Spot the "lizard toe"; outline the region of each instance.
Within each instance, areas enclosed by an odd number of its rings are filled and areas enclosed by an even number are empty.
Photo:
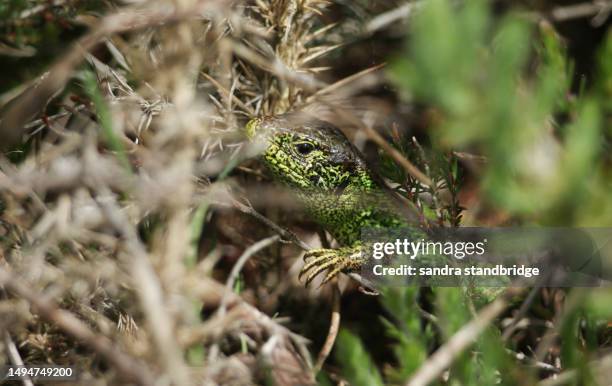
[[[308,259],[305,264],[300,273],[300,277],[305,273],[314,267],[320,265],[321,263],[326,261],[336,256],[336,255],[332,249],[332,251],[328,250],[327,249],[327,253],[322,255],[316,256]]]
[[[330,251],[330,249],[322,248],[318,249],[313,249],[308,251],[304,254],[303,259],[305,262],[313,258],[315,258],[325,254],[328,254]]]
[[[318,261],[311,264],[306,265],[302,270],[301,274],[308,274],[305,281],[307,287],[313,279],[326,269],[334,267],[338,262],[338,257],[333,255],[326,255],[326,259],[321,259]]]
[[[325,276],[324,280],[321,283],[319,287],[321,287],[326,284],[338,275],[344,268],[344,264],[339,264],[328,272]]]
[[[308,251],[304,257],[305,263],[298,276],[299,281],[305,276],[305,285],[308,286],[314,278],[326,270],[328,271],[324,278],[322,285],[330,281],[341,272],[356,271],[361,267],[363,261],[360,248],[343,248],[339,249],[319,249]]]

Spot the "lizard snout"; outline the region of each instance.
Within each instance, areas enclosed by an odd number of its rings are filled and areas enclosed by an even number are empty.
[[[262,118],[254,118],[250,120],[246,123],[245,130],[246,135],[249,140],[253,140],[255,137],[260,128],[262,122]]]

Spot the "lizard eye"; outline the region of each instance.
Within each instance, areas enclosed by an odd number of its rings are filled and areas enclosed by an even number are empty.
[[[295,147],[298,153],[302,155],[306,155],[312,152],[315,148],[313,144],[308,142],[304,142],[300,143],[296,143]]]

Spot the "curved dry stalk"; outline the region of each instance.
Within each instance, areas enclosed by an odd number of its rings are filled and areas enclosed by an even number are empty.
[[[537,285],[532,288],[526,298],[508,326],[505,329],[502,334],[502,340],[507,341],[512,335],[521,319],[526,313],[533,302],[535,300],[536,296],[541,289],[541,285]]]
[[[317,361],[314,367],[315,374],[320,371],[325,361],[331,352],[338,334],[341,318],[341,296],[337,281],[333,287],[332,298],[332,311],[331,313],[330,324],[325,342],[317,358]]]
[[[272,229],[272,230],[285,239],[290,241],[306,252],[312,248],[300,239],[292,232],[280,226],[258,212],[250,206],[243,204],[236,200],[232,200],[233,207],[244,213],[249,215],[260,221]],[[366,278],[355,272],[350,272],[345,274],[360,284],[361,288],[360,289],[365,295],[378,295],[379,293],[374,283]]]
[[[219,315],[223,316],[225,313],[229,297],[229,293],[231,293],[237,278],[244,265],[253,255],[280,239],[280,235],[274,235],[259,241],[248,247],[239,258],[233,267],[228,278],[225,286],[226,290],[223,295],[220,308],[219,309]]]

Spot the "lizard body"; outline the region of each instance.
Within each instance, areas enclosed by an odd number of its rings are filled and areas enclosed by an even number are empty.
[[[306,284],[321,272],[328,270],[324,284],[339,273],[359,270],[364,263],[360,253],[361,230],[365,228],[396,228],[409,226],[402,213],[402,209],[382,180],[367,165],[362,155],[338,128],[327,122],[297,113],[251,119],[246,127],[247,138],[261,144],[263,148],[261,159],[276,179],[294,190],[299,200],[313,219],[322,225],[342,246],[339,250],[319,249],[306,252],[305,263],[300,276],[307,274]]]

